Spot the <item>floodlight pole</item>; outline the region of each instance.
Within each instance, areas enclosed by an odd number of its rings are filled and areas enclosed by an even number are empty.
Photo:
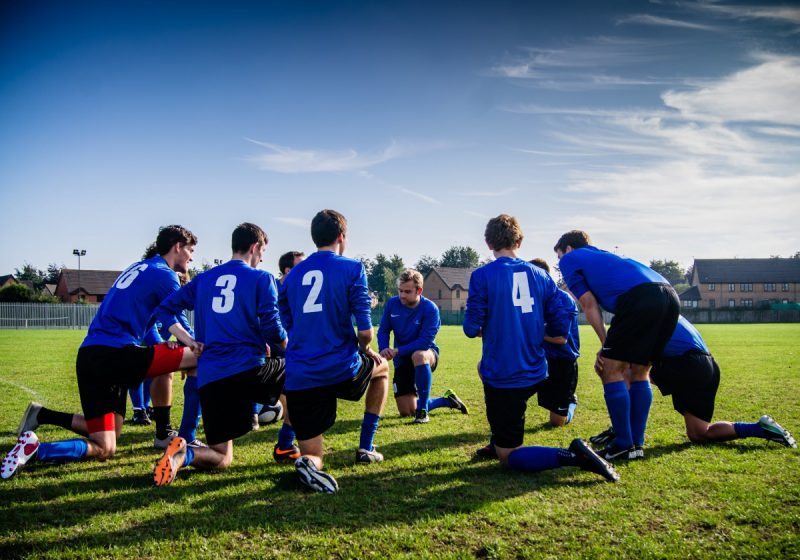
[[[74,249],[72,254],[78,257],[78,288],[77,286],[78,293],[78,301],[82,300],[81,299],[80,291],[81,287],[81,257],[86,255],[86,249]]]

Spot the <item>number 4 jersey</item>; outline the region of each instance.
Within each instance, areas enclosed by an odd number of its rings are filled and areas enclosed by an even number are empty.
[[[89,328],[88,333],[81,346],[100,345],[114,347],[121,347],[133,344],[141,344],[148,330],[153,325],[152,314],[161,301],[179,289],[180,285],[177,275],[160,255],[135,263],[126,269],[116,280],[103,301]]]
[[[358,330],[372,329],[371,320],[370,299],[364,266],[358,261],[337,255],[330,251],[317,251],[294,267],[283,282],[280,294],[280,308],[282,321],[291,334],[286,353],[286,390],[299,390],[329,385],[352,378],[360,364],[357,338],[353,325],[353,317]]]
[[[567,336],[573,308],[565,306],[559,296],[556,284],[547,273],[531,264],[518,258],[502,257],[476,270],[471,275],[463,330],[468,337],[482,336],[483,348],[480,369],[483,382],[497,388],[512,388],[527,387],[544,380],[547,376],[547,365],[542,344],[547,322],[548,332],[555,336]]]
[[[277,304],[277,289],[275,279],[270,273],[253,268],[241,260],[234,259],[200,274],[189,283],[164,301],[156,310],[156,317],[166,329],[176,323],[181,310],[194,310],[195,340],[204,343],[204,350],[198,362],[198,387],[264,364],[267,343],[279,343],[286,339],[286,333],[281,324]]]

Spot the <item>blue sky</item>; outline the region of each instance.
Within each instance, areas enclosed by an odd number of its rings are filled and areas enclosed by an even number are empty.
[[[410,266],[423,254],[438,256],[451,245],[470,245],[488,257],[482,235],[487,219],[504,211],[518,216],[527,235],[520,256],[553,259],[552,246],[564,230],[586,229],[598,245],[644,261],[669,258],[688,266],[693,258],[789,256],[800,249],[800,8],[798,4],[670,1],[546,2],[71,2],[11,0],[0,6],[0,222],[4,227],[0,275],[27,262],[44,269],[51,262],[76,267],[73,248],[87,249],[82,268],[120,269],[137,259],[162,224],[181,223],[199,235],[196,263],[229,257],[230,231],[243,220],[260,224],[271,237],[264,267],[275,272],[278,255],[290,249],[313,251],[307,224],[318,209],[332,207],[349,217],[349,255],[399,254]]]

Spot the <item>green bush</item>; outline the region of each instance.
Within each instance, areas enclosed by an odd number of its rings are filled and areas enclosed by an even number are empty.
[[[24,284],[12,284],[0,290],[0,302],[31,302],[34,298],[34,292]]]

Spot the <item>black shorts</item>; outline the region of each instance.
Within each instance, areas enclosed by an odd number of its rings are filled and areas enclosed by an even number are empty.
[[[575,395],[578,379],[578,365],[577,360],[565,358],[547,358],[548,370],[548,379],[543,382],[537,394],[538,404],[556,414],[563,416],[567,416],[569,405],[576,401]]]
[[[332,427],[336,419],[337,411],[337,399],[356,401],[360,400],[366,391],[371,380],[375,362],[367,355],[359,351],[361,363],[354,377],[337,384],[285,392],[291,423],[299,441],[308,440],[320,435]]]
[[[394,397],[412,394],[416,396],[415,373],[415,369],[411,355],[398,359],[395,363],[393,382]],[[431,367],[431,372],[435,371],[438,365],[439,355],[433,348],[429,349],[434,353],[435,357],[434,363]]]
[[[199,395],[204,427],[207,443],[211,445],[233,440],[252,430],[253,402],[266,403],[274,403],[282,392],[285,379],[285,360],[281,358],[266,358],[265,364],[207,384],[199,388]]]
[[[153,360],[154,348],[150,346],[127,345],[120,348],[96,345],[79,348],[76,361],[76,369],[79,393],[84,417],[88,420],[100,418],[109,413],[115,413],[124,417],[126,415],[127,389],[136,387],[142,383]]]
[[[619,361],[642,365],[648,365],[660,361],[663,351],[673,332],[678,320],[680,308],[679,300],[673,288],[666,284],[648,283],[634,287],[618,298],[617,311],[611,322],[602,351],[602,356]]]
[[[522,445],[524,437],[525,414],[527,407],[527,402],[541,387],[543,382],[531,386],[520,388],[495,388],[483,383],[486,406],[486,412],[495,445],[505,448],[516,448]]]
[[[680,356],[665,358],[652,368],[650,375],[652,381],[664,396],[672,395],[674,409],[681,414],[689,413],[707,422],[711,422],[715,405],[715,398],[720,382],[720,369],[712,355],[698,351],[690,351]]]

